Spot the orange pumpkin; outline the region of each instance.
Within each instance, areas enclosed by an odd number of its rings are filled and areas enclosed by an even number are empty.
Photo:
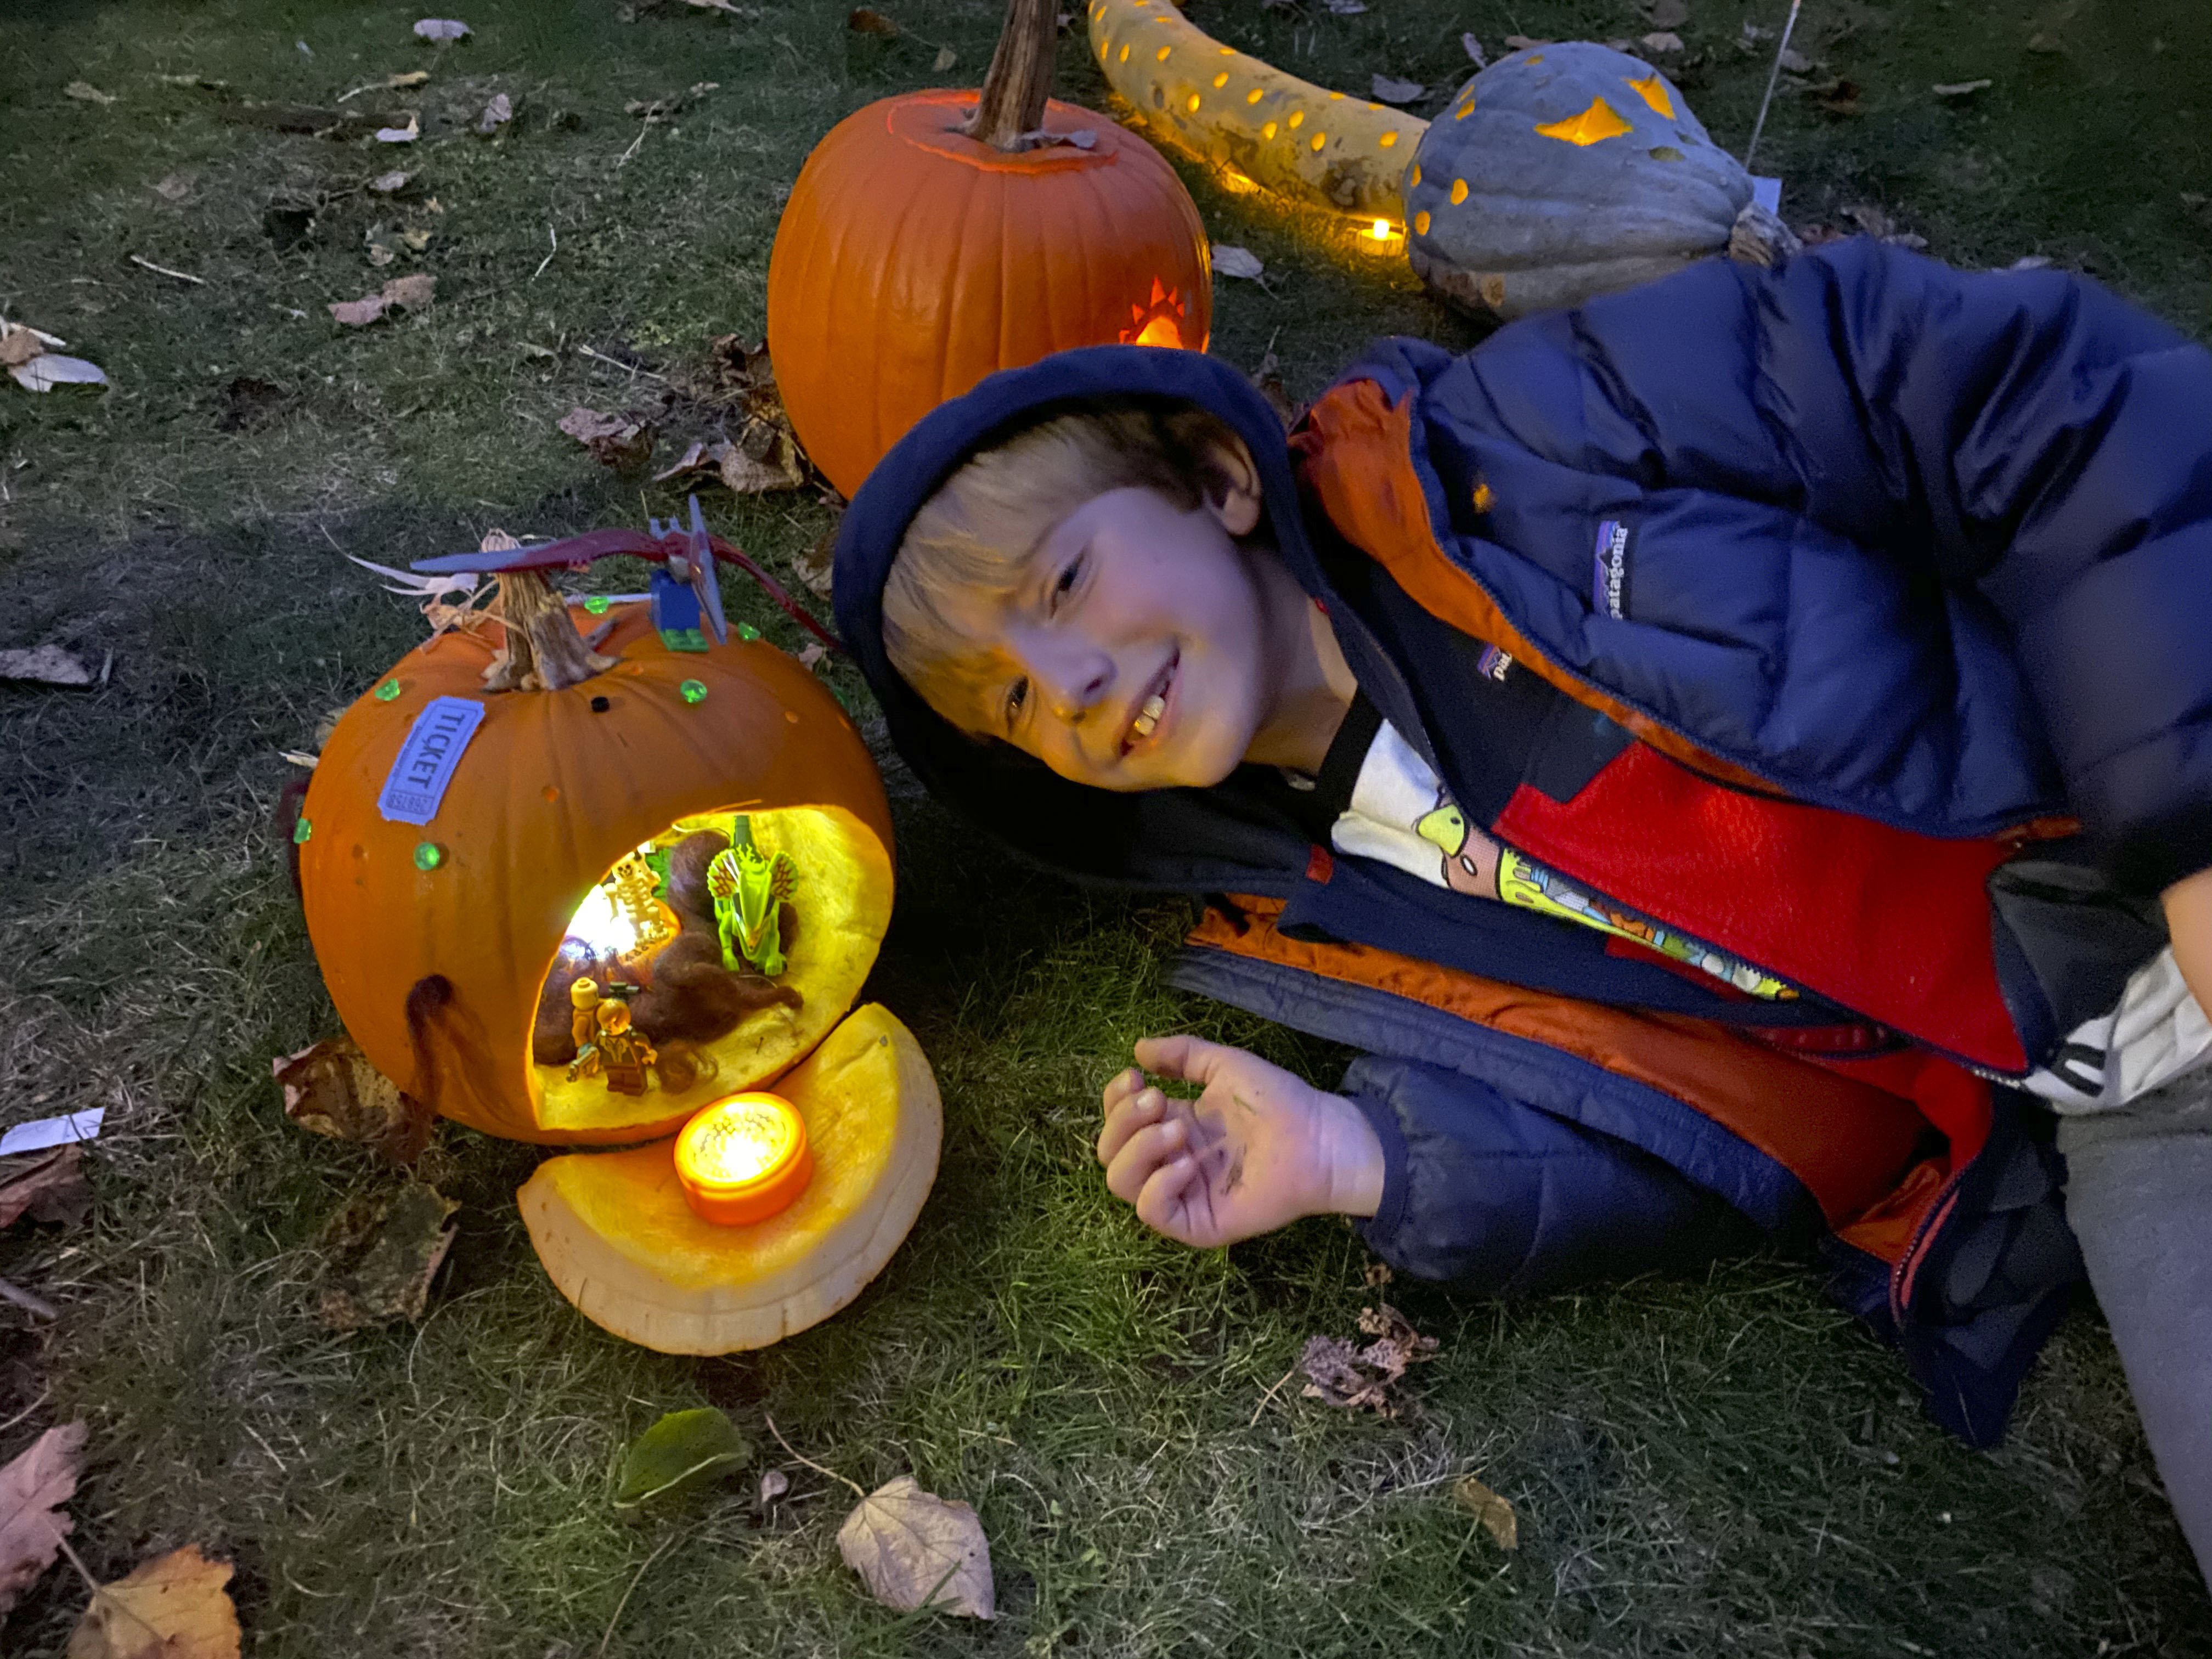
[[[736,639],[699,653],[665,649],[641,605],[619,607],[585,679],[556,689],[484,693],[483,677],[503,636],[495,623],[478,635],[449,634],[415,650],[344,714],[325,744],[306,798],[298,852],[307,927],[338,1014],[370,1061],[420,1101],[484,1133],[533,1142],[620,1144],[668,1134],[708,1100],[770,1080],[798,1061],[842,1018],[871,969],[892,906],[891,829],[878,772],[852,721],[813,674],[769,643]],[[801,994],[801,1006],[766,1006],[702,1048],[716,1074],[633,1095],[533,1062],[532,1030],[549,971],[584,902],[625,856],[691,821],[742,812],[762,853],[789,852],[799,877],[793,902],[800,921],[779,982]],[[382,817],[379,802],[416,719],[438,696],[462,699],[483,712],[432,817],[421,826]],[[549,623],[578,645],[557,607]]]
[[[875,463],[922,415],[992,374],[1073,346],[1132,342],[1204,350],[1211,331],[1210,246],[1194,204],[1166,161],[1144,140],[1087,109],[1048,100],[1056,0],[1010,0],[1006,29],[981,92],[933,90],[880,100],[846,118],[806,161],[783,213],[771,256],[767,296],[769,347],[785,405],[810,458],[839,490],[851,496]]]

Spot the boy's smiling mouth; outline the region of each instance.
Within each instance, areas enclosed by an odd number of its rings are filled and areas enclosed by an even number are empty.
[[[1167,710],[1180,655],[1176,651],[1145,688],[1134,714],[1124,732],[1120,752],[1124,758],[1153,738]]]

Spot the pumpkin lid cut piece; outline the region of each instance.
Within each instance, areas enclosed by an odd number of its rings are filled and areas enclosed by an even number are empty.
[[[943,1128],[939,1091],[927,1058],[902,1023],[878,1004],[857,1008],[775,1090],[804,1119],[814,1173],[794,1200],[769,1218],[732,1227],[701,1218],[685,1198],[671,1139],[616,1152],[568,1154],[543,1163],[517,1195],[537,1253],[557,1287],[583,1314],[617,1336],[665,1352],[711,1354],[767,1346],[837,1312],[879,1273],[913,1225],[935,1177]]]

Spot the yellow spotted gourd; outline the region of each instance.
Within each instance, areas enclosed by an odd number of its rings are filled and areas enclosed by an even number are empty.
[[[1402,179],[1428,123],[1386,106],[1317,87],[1223,45],[1189,23],[1169,0],[1089,0],[1090,49],[1109,82],[1140,118],[1149,137],[1224,170],[1232,189],[1243,180],[1285,199],[1368,222],[1384,221],[1394,237],[1404,230]]]

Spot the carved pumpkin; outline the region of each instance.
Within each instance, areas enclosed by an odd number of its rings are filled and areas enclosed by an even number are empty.
[[[326,743],[306,798],[297,851],[308,930],[339,1017],[372,1062],[422,1103],[488,1133],[538,1143],[629,1142],[670,1133],[707,1101],[770,1080],[801,1058],[841,1019],[871,969],[891,909],[891,836],[879,776],[852,721],[814,676],[769,643],[736,640],[701,651],[665,648],[641,605],[610,611],[611,629],[569,684],[485,694],[483,680],[503,637],[498,627],[441,636],[411,653],[344,714]],[[596,934],[617,901],[625,862],[697,836],[726,843],[740,815],[761,854],[787,854],[797,873],[795,930],[781,975],[708,975],[742,1012],[733,1026],[680,1046],[685,1067],[665,1065],[641,1093],[538,1059],[532,1040],[544,1000],[568,994],[556,959],[566,939]],[[410,733],[452,714],[458,757],[423,823],[384,813]],[[643,921],[604,945],[629,952],[603,975],[640,984],[639,1025],[678,975],[641,971],[656,905],[641,900]],[[580,653],[578,634],[556,599],[541,622]],[[702,1026],[670,1025],[697,1036],[731,1015],[729,1006]]]
[[[1395,252],[1404,228],[1400,181],[1428,123],[1386,106],[1316,87],[1218,42],[1188,22],[1170,0],[1091,0],[1088,11],[1090,44],[1103,75],[1149,131],[1197,159],[1220,167],[1231,189],[1255,185],[1283,198],[1352,217],[1373,240]]]
[[[1591,42],[1571,42],[1520,51],[1474,76],[1423,136],[1406,180],[1409,258],[1417,274],[1443,298],[1479,314],[1504,318],[1572,303],[1665,275],[1727,247],[1735,222],[1753,197],[1749,174],[1712,142],[1674,84],[1643,61]]]
[[[981,92],[929,90],[875,102],[841,122],[808,157],[785,208],[771,255],[767,295],[769,347],[786,407],[811,461],[848,497],[877,461],[922,415],[992,374],[1075,346],[1129,342],[1204,349],[1211,330],[1210,246],[1195,208],[1170,167],[1141,139],[1089,111],[1047,99],[1054,40],[1054,0],[1010,0],[1006,26]]]

